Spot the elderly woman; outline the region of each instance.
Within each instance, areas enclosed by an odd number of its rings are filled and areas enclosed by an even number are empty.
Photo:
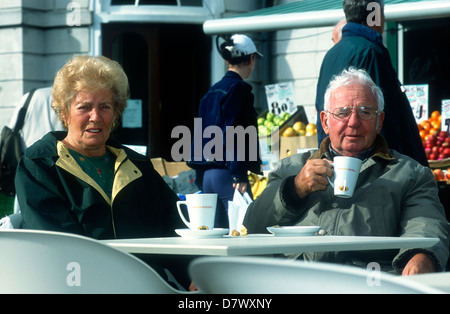
[[[128,93],[128,78],[119,64],[104,57],[75,56],[56,75],[52,93],[53,101],[52,106],[67,130],[62,132],[50,132],[27,150],[18,167],[15,184],[23,219],[23,228],[68,232],[99,239],[167,236],[172,235],[180,222],[176,208],[177,197],[156,172],[148,158],[136,153],[110,138],[111,130],[124,112]]]

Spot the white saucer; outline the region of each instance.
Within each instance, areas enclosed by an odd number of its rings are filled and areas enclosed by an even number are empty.
[[[276,227],[267,227],[267,230],[276,236],[313,236],[316,232],[320,230],[320,226],[280,226]]]
[[[176,229],[175,232],[182,237],[187,238],[211,238],[222,237],[227,234],[229,233],[229,229],[221,228],[216,228],[212,230],[200,230],[180,229]]]

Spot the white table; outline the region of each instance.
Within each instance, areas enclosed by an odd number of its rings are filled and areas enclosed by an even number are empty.
[[[177,237],[163,238],[130,239],[116,240],[104,240],[103,243],[130,253],[141,254],[203,255],[226,256],[261,255],[309,252],[342,251],[352,251],[390,249],[411,248],[428,248],[440,241],[436,238],[379,237],[353,236],[318,236],[296,237],[277,237],[270,235],[250,235],[243,237],[232,237],[197,239]]]

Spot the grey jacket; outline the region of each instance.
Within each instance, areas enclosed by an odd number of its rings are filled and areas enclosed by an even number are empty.
[[[332,159],[328,149],[330,141],[327,137],[318,150],[292,156],[282,160],[278,168],[270,173],[267,187],[263,194],[249,206],[244,223],[250,233],[267,232],[266,227],[276,225],[317,225],[321,227],[321,234],[330,235],[386,236],[423,237],[436,237],[440,239],[439,243],[428,249],[407,249],[383,251],[306,253],[292,256],[308,260],[354,264],[366,267],[369,262],[378,262],[383,270],[395,270],[400,272],[412,255],[421,252],[427,253],[432,259],[438,271],[445,269],[449,253],[448,231],[450,226],[446,219],[443,207],[439,200],[437,187],[431,171],[414,160],[393,150],[389,150],[383,138],[378,136],[375,146],[374,154],[363,162],[354,196],[350,199],[336,198],[330,185],[325,191],[317,191],[302,199],[294,191],[294,179],[308,159],[321,158]]]

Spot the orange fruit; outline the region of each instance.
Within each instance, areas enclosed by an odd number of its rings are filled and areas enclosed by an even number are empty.
[[[437,120],[440,115],[440,112],[438,111],[434,111],[431,113],[430,120]]]
[[[434,120],[430,122],[432,123],[431,124],[433,128],[441,130],[440,129],[440,122],[437,121],[439,120]]]
[[[426,131],[422,129],[419,133],[420,133],[420,136],[423,140],[427,134],[427,132]]]
[[[429,132],[430,135],[438,136],[440,131],[440,129],[437,129],[432,127]]]

